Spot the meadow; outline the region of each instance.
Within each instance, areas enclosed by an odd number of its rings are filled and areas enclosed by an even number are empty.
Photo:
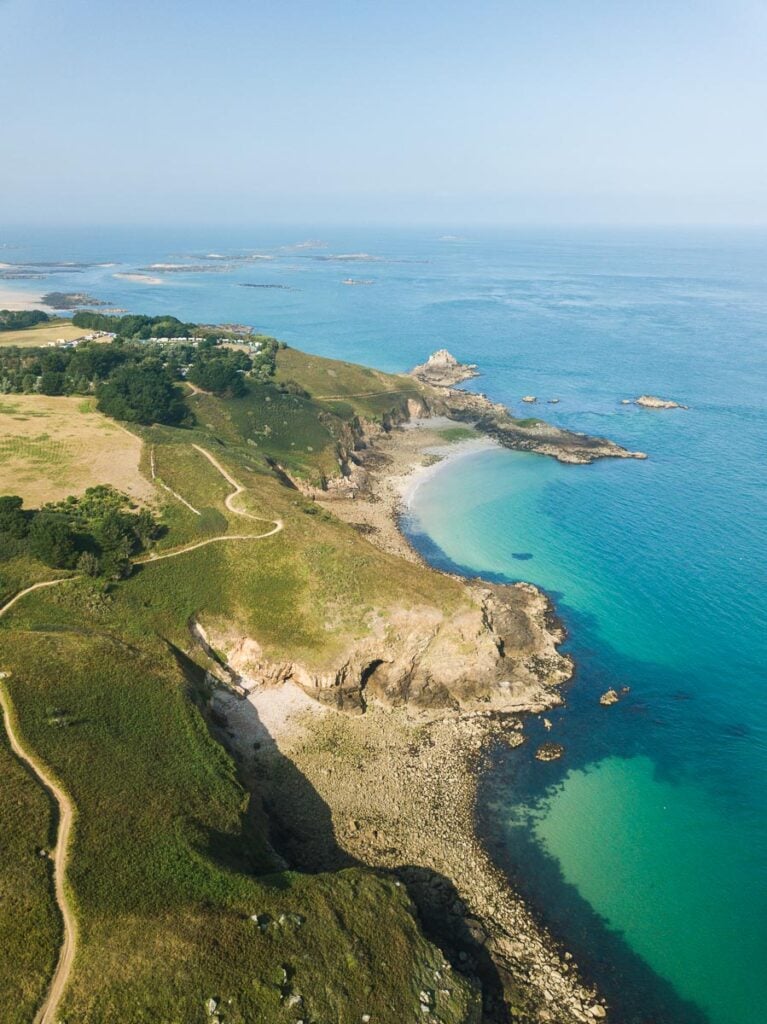
[[[55,813],[47,795],[27,770],[10,751],[4,727],[0,721],[0,815],[3,836],[0,842],[0,935],[2,939],[2,955],[0,959],[0,990],[3,994],[3,1016],[11,1024],[24,1024],[31,1019],[48,985],[55,963],[61,938],[60,922],[52,891],[51,862],[45,855],[55,841]]]
[[[33,348],[46,345],[61,340],[69,341],[81,338],[89,332],[81,327],[73,326],[69,319],[61,319],[38,326],[26,328],[20,330],[0,332],[0,347],[8,347]]]
[[[0,494],[16,494],[23,498],[27,507],[38,507],[47,502],[60,500],[70,494],[81,494],[89,485],[110,484],[139,503],[153,498],[154,490],[140,470],[141,440],[96,410],[92,400],[80,397],[51,397],[37,394],[23,395],[0,396]]]

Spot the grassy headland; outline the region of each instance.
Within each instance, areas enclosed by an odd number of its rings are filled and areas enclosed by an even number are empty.
[[[202,367],[220,386],[218,393],[181,383],[177,355],[148,340],[147,348],[184,410],[164,424],[132,420],[132,431],[144,443],[139,466],[150,492],[145,501],[165,528],[127,578],[106,580],[85,575],[18,601],[0,620],[1,662],[23,740],[69,793],[77,815],[67,877],[80,928],[77,958],[60,1010],[61,1021],[90,1023],[115,1021],[326,1022],[479,1022],[486,977],[473,961],[454,970],[444,957],[438,928],[425,938],[406,886],[350,857],[331,869],[281,860],[292,843],[276,843],[291,815],[269,815],[258,778],[242,775],[208,728],[222,729],[210,700],[217,678],[265,688],[287,678],[326,705],[359,711],[369,702],[460,717],[466,709],[545,706],[570,667],[555,651],[544,599],[520,588],[476,588],[385,551],[311,498],[314,493],[352,494],[365,486],[366,460],[380,458],[375,439],[412,415],[444,410],[450,398],[419,381],[273,347],[263,349],[239,385],[232,386],[233,363]],[[0,959],[8,976],[8,1020],[27,1021],[50,976],[59,926],[46,860],[35,851],[51,844],[52,808],[5,747],[0,747],[13,786],[0,802],[0,877],[4,892],[17,890],[23,875],[28,900],[14,929],[0,929]],[[76,386],[71,361],[38,373],[57,373],[60,386],[105,395],[143,409],[147,391],[136,394],[108,375],[145,362],[140,340],[121,344],[112,368],[86,352],[94,377]],[[0,563],[1,588],[7,596],[52,573],[27,554]],[[291,762],[282,763],[292,786],[318,793]],[[332,812],[316,794],[317,828],[331,828]],[[19,356],[18,385],[43,356]],[[244,488],[232,504],[232,487],[208,455]],[[446,427],[445,441],[461,440],[467,427]],[[370,862],[388,869],[398,860],[392,851]],[[355,771],[347,751],[337,762],[344,774]],[[488,1021],[507,1011],[484,1003]],[[533,1019],[528,998],[517,1019]],[[365,759],[364,734],[353,755]],[[211,643],[200,645],[198,623]],[[274,521],[285,528],[265,536]],[[0,916],[13,906],[0,899]],[[463,405],[456,419],[471,420]]]

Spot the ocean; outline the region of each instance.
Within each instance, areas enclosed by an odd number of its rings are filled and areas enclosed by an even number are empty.
[[[529,580],[549,592],[568,630],[567,648],[578,665],[563,708],[528,723],[524,747],[494,752],[482,786],[478,822],[495,858],[584,970],[606,993],[621,1024],[759,1024],[767,1019],[767,350],[767,233],[754,231],[434,231],[198,229],[12,229],[0,232],[1,285],[17,291],[79,291],[128,310],[201,321],[245,323],[309,351],[403,371],[442,346],[483,373],[468,385],[524,415],[541,415],[562,426],[602,435],[649,454],[648,461],[605,461],[578,468],[535,455],[489,449],[445,465],[418,487],[403,525],[423,555],[440,568],[499,581]],[[620,403],[643,392],[676,399],[690,410],[651,411]],[[565,746],[562,760],[541,764],[532,755],[544,736]],[[603,708],[597,698],[610,687],[630,688],[617,705]],[[527,393],[539,396],[537,407],[519,403]]]

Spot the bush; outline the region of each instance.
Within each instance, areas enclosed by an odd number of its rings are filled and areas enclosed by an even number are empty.
[[[205,390],[224,397],[240,397],[246,393],[246,386],[242,375],[251,368],[252,361],[244,352],[212,349],[200,347],[188,375],[189,380]]]
[[[58,568],[76,568],[85,575],[118,579],[130,574],[131,556],[140,551],[160,533],[159,523],[148,509],[132,512],[128,497],[107,485],[88,488],[82,497],[71,496],[60,502],[47,505],[38,512],[23,512],[21,498],[14,496],[0,496],[0,562],[28,553],[46,564]]]

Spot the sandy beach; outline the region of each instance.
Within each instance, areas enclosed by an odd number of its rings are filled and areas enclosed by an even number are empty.
[[[498,442],[478,433],[450,442],[445,439],[445,431],[455,430],[456,423],[442,416],[428,419],[416,419],[397,429],[376,438],[374,446],[363,454],[366,487],[357,493],[352,501],[328,495],[314,495],[316,500],[338,517],[358,527],[371,541],[389,552],[414,561],[421,560],[400,530],[398,524],[400,515],[405,512],[421,484],[446,464],[499,446]]]
[[[38,309],[46,311],[50,308],[41,302],[42,294],[38,292],[29,292],[14,287],[12,288],[0,283],[0,309],[16,311],[34,310]]]
[[[154,286],[158,286],[164,283],[163,279],[159,277],[141,273],[118,272],[112,275],[114,278]]]

